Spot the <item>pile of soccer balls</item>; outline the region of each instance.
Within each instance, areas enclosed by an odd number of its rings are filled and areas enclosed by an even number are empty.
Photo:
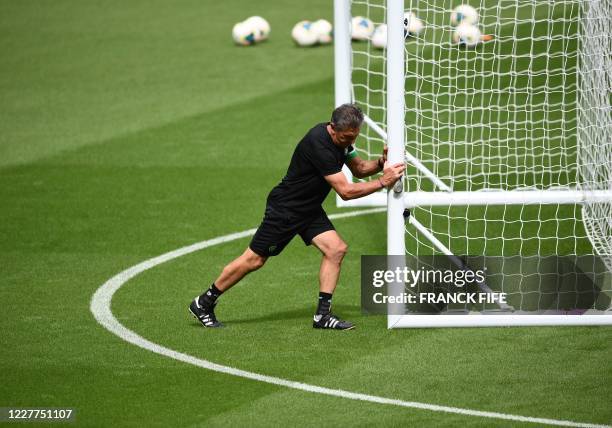
[[[324,19],[320,19],[312,22],[307,20],[298,22],[292,29],[291,35],[295,43],[299,46],[310,46],[328,44],[332,42],[333,38],[333,31],[332,24],[328,21]]]
[[[251,16],[245,20],[234,25],[232,32],[232,36],[235,43],[239,45],[248,46],[268,39],[271,29],[269,24],[265,19],[260,16]]]
[[[478,27],[479,15],[475,8],[466,4],[462,4],[453,9],[450,15],[450,23],[454,28],[452,39],[454,43],[468,47],[473,47],[484,41],[490,40],[491,36],[483,35]],[[297,46],[310,46],[328,44],[333,41],[333,31],[332,24],[323,18],[315,21],[304,20],[297,23],[292,30],[291,35]],[[375,25],[370,19],[362,16],[354,16],[351,21],[351,38],[356,41],[370,41],[373,47],[380,49],[385,49],[387,45],[387,28],[386,24]],[[252,45],[267,39],[270,33],[270,25],[265,19],[259,16],[252,16],[242,22],[238,23],[233,27],[232,34],[235,43],[242,45]],[[425,27],[424,23],[411,10],[404,13],[404,34],[406,38],[419,36]]]
[[[468,47],[473,47],[484,41],[491,40],[492,36],[483,35],[478,27],[479,15],[477,10],[473,7],[466,4],[462,4],[453,9],[450,16],[450,23],[454,28],[452,39],[454,43]],[[387,44],[387,28],[386,24],[382,24],[374,28],[373,24],[369,19],[361,17],[353,18],[353,40],[370,40],[374,47],[380,49],[385,49]],[[424,28],[424,24],[413,12],[407,11],[404,15],[404,33],[405,37],[416,37],[421,33]]]
[[[404,37],[417,37],[422,32],[424,25],[422,21],[411,11],[404,12]],[[387,42],[387,24],[381,24],[374,29],[372,24],[373,31],[371,35],[365,38],[356,38],[354,34],[352,39],[359,40],[365,40],[370,37],[372,45],[376,48],[381,49],[386,48]],[[357,21],[361,27],[365,27],[363,21],[370,21],[369,19],[358,17],[361,21]],[[353,28],[355,27],[355,23],[353,23]],[[356,22],[354,18],[352,22]],[[352,33],[356,33],[354,29]]]
[[[483,36],[478,26],[479,15],[476,9],[468,5],[464,4],[457,7],[452,11],[450,20],[455,29],[453,33],[453,42],[464,46],[471,47],[478,45],[480,42],[489,40],[489,36]]]
[[[293,28],[291,35],[296,44],[300,46],[311,46],[321,44],[328,44],[332,42],[333,38],[333,31],[332,24],[323,18],[312,22],[307,20],[298,22]],[[269,24],[265,19],[260,16],[252,16],[241,22],[235,24],[232,30],[232,36],[235,43],[244,46],[249,46],[268,39],[271,29]]]

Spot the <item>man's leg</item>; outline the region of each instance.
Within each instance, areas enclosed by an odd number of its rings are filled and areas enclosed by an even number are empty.
[[[335,230],[328,230],[317,235],[312,239],[312,243],[320,250],[323,255],[320,268],[319,277],[319,300],[317,310],[313,322],[313,327],[346,330],[354,328],[353,324],[347,321],[342,321],[331,313],[331,305],[332,297],[338,281],[340,273],[342,261],[348,249],[347,245]]]
[[[214,283],[218,289],[222,292],[226,291],[238,282],[249,273],[254,271],[262,267],[268,258],[261,256],[248,248],[243,254],[224,267],[219,277],[215,281]]]
[[[333,294],[339,278],[342,261],[348,249],[347,245],[335,230],[329,230],[318,235],[312,239],[312,243],[320,250],[323,256],[321,263],[319,277],[320,291],[329,294]]]
[[[217,298],[224,292],[240,281],[247,274],[256,270],[263,266],[267,258],[259,255],[248,247],[243,254],[225,266],[220,275],[205,293],[194,299],[190,306],[191,313],[206,327],[219,327],[223,325],[218,322],[214,313],[214,308]]]

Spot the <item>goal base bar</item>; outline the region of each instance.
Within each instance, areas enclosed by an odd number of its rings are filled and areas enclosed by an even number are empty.
[[[387,320],[389,329],[398,328],[433,328],[456,327],[489,327],[512,326],[567,326],[612,325],[612,312],[611,314],[589,315],[520,315],[500,314],[486,315],[482,314],[466,315],[389,315]]]
[[[406,208],[421,206],[448,206],[471,205],[519,205],[562,204],[577,204],[587,202],[593,203],[612,202],[612,191],[597,190],[593,191],[569,190],[516,190],[512,191],[484,190],[470,192],[464,191],[448,192],[412,192],[405,194],[404,199]]]
[[[612,203],[612,191],[604,190],[583,191],[579,190],[515,190],[511,191],[489,190],[481,191],[429,192],[417,191],[404,193],[404,204],[406,208],[412,208],[420,206],[438,206],[519,205],[562,204],[599,203]],[[362,198],[347,201],[337,198],[337,207],[370,207],[387,205],[387,192],[378,192]]]

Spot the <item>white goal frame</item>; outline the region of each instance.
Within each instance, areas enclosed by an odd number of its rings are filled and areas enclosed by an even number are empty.
[[[454,192],[414,156],[406,151],[404,143],[405,123],[405,63],[403,18],[404,14],[404,0],[386,0],[387,41],[386,58],[386,107],[387,113],[386,132],[369,118],[365,116],[365,124],[388,144],[388,158],[391,163],[406,162],[418,170],[434,184],[437,190],[432,192],[417,191],[405,192],[401,185],[388,192],[379,192],[360,199],[344,201],[337,196],[337,207],[387,206],[387,255],[406,255],[404,209],[423,206],[478,205],[580,204],[585,203],[612,202],[612,182],[609,190],[590,191],[572,188],[564,188],[552,190],[522,190],[460,191]],[[587,312],[581,315],[503,314],[492,314],[388,315],[388,328],[415,327],[474,327],[497,326],[590,325],[612,325],[612,314],[591,314]],[[353,101],[351,74],[352,55],[350,30],[351,22],[350,0],[334,0],[335,106]],[[407,220],[428,239],[432,245],[443,254],[452,255],[449,249],[412,216]],[[390,293],[399,295],[405,284],[391,284]],[[353,180],[350,171],[345,167],[344,171],[348,179]]]

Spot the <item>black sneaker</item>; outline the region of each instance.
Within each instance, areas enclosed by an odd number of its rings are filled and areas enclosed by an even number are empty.
[[[313,327],[320,329],[330,329],[347,330],[354,329],[355,325],[350,322],[341,320],[334,315],[330,313],[331,314],[322,315],[320,314],[314,315],[313,322]]]
[[[210,308],[204,307],[199,304],[199,297],[196,297],[192,302],[189,307],[189,311],[204,327],[211,328],[223,327],[223,324],[218,321],[214,313],[214,307],[215,305]]]

